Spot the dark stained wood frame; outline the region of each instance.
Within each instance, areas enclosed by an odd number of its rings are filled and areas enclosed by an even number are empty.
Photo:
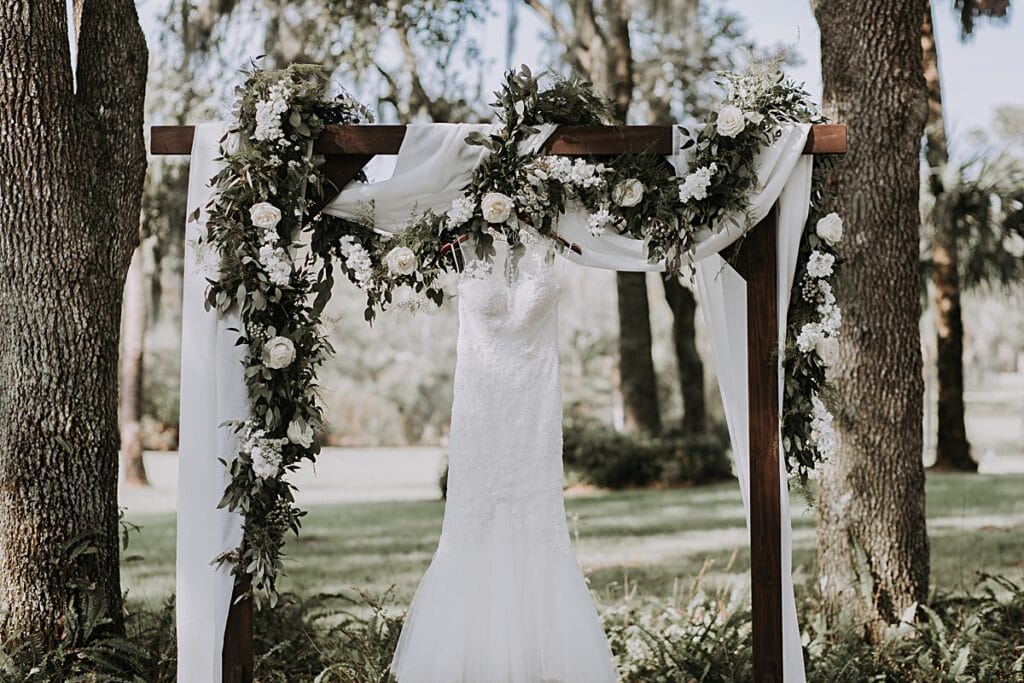
[[[730,261],[747,283],[748,399],[749,413],[753,669],[756,683],[783,683],[782,651],[780,472],[778,383],[776,213],[775,207],[729,254]],[[330,126],[314,147],[316,153],[325,155],[324,175],[339,189],[347,185],[376,154],[396,154],[405,135],[405,127],[394,125]],[[630,126],[618,128],[604,127],[561,128],[546,145],[548,153],[571,156],[593,156],[649,152],[671,154],[672,131],[670,126]],[[227,683],[250,683],[253,679],[253,611],[247,579],[236,583],[223,646],[223,680]],[[195,130],[193,126],[152,126],[150,151],[152,155],[190,154]],[[804,154],[841,154],[847,152],[846,125],[818,125],[811,128]]]

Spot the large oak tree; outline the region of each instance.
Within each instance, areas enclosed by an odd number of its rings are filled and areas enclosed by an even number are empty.
[[[921,24],[927,0],[815,0],[814,9],[821,31],[824,106],[831,119],[849,126],[850,148],[831,175],[832,208],[843,216],[849,231],[843,251],[848,262],[836,293],[844,313],[840,360],[836,373],[836,423],[840,449],[822,469],[818,510],[819,589],[828,615],[849,614],[874,637],[885,624],[895,622],[910,606],[927,598],[929,575],[929,548],[925,522],[925,499],[922,454],[923,378],[919,327],[919,156],[927,111],[921,54]]]
[[[117,630],[121,614],[118,556],[117,464],[119,440],[117,424],[118,346],[123,283],[139,233],[140,201],[144,171],[143,108],[148,50],[131,0],[76,0],[73,31],[77,46],[77,71],[73,74],[66,6],[64,0],[8,0],[0,6],[0,214],[4,224],[0,234],[0,604],[5,612],[0,633],[32,633],[51,643],[63,635],[65,605],[72,587],[86,580],[99,588]],[[67,556],[67,545],[87,539],[96,552]]]

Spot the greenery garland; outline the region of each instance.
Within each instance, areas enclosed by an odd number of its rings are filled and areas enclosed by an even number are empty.
[[[756,188],[756,156],[781,134],[781,124],[824,122],[806,92],[769,65],[756,66],[745,74],[722,74],[721,85],[729,92],[713,118],[692,131],[681,129],[691,150],[690,171],[682,179],[656,154],[625,155],[603,160],[549,156],[525,147],[542,125],[612,125],[608,104],[584,81],[555,78],[544,84],[525,67],[508,74],[494,104],[498,125],[488,134],[473,132],[465,142],[488,149],[472,180],[444,215],[425,211],[394,236],[375,231],[372,214],[356,221],[322,215],[306,219],[325,199],[326,185],[313,160],[312,145],[326,124],[368,121],[367,111],[347,95],[324,101],[327,74],[317,66],[296,65],[282,71],[251,70],[239,90],[232,136],[238,145],[222,144],[224,168],[213,180],[217,192],[209,207],[205,240],[220,256],[220,278],[211,282],[207,302],[221,313],[236,311],[241,321],[238,344],[245,346],[245,374],[251,408],[250,420],[233,425],[240,439],[239,456],[227,465],[231,479],[220,505],[246,515],[242,546],[218,559],[231,564],[236,575],[250,575],[255,595],[276,603],[284,534],[298,531],[302,516],[285,475],[320,452],[314,437],[322,422],[315,372],[332,351],[320,328],[320,315],[330,295],[335,264],[367,296],[366,321],[391,306],[441,305],[446,299],[445,286],[459,266],[443,247],[469,238],[482,261],[493,257],[495,238],[508,241],[513,269],[527,239],[557,238],[557,220],[572,205],[586,210],[591,233],[615,232],[644,240],[651,262],[664,262],[670,277],[678,277],[688,268],[698,239],[747,213],[749,196]],[[834,361],[840,316],[831,287],[839,261],[835,249],[843,233],[839,216],[819,214],[824,167],[816,160],[808,225],[802,239],[787,334],[782,432],[787,465],[802,477],[834,449],[831,417],[818,395],[825,389],[827,367]],[[309,232],[309,254],[298,262],[294,238],[301,231]]]

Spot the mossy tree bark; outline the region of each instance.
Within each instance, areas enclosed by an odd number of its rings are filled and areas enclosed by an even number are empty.
[[[122,626],[118,559],[117,458],[119,442],[117,422],[118,348],[123,283],[138,236],[145,154],[142,130],[147,51],[134,4],[129,0],[75,1],[75,33],[78,47],[77,78],[72,73],[65,2],[56,0],[9,0],[0,6],[0,214],[5,224],[0,233],[0,599],[5,612],[0,634],[31,634],[47,645],[64,636],[64,608],[73,583],[87,579],[103,592],[115,631]],[[64,551],[69,542],[89,535],[97,553],[69,559]]]
[[[927,0],[814,0],[814,10],[820,27],[825,110],[832,120],[849,126],[850,148],[828,180],[835,209],[849,226],[842,253],[848,261],[836,293],[844,313],[840,361],[835,371],[837,401],[835,405],[839,453],[822,467],[818,505],[818,543],[819,587],[826,612],[833,620],[844,614],[863,626],[868,637],[879,637],[885,624],[896,622],[908,607],[927,598],[929,575],[929,547],[925,521],[924,472],[922,462],[923,383],[919,325],[919,152],[927,111],[921,56],[921,22]]]

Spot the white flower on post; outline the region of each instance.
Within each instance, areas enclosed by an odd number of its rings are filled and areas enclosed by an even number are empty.
[[[508,196],[502,193],[496,192],[491,192],[484,195],[481,201],[481,206],[483,217],[488,223],[497,224],[506,222],[512,214],[514,207],[513,200]]]
[[[642,199],[644,195],[645,189],[644,185],[637,179],[627,179],[617,184],[613,190],[612,197],[619,207],[632,207],[637,205]]]
[[[250,219],[255,227],[266,229],[271,229],[275,228],[282,218],[282,213],[277,207],[267,202],[261,202],[253,205],[250,209]]]
[[[286,432],[289,441],[304,448],[308,448],[313,444],[314,432],[313,428],[305,419],[297,418],[290,422]]]
[[[817,236],[833,246],[839,243],[843,236],[843,222],[841,217],[837,213],[831,212],[817,221],[815,229]]]
[[[296,354],[294,345],[292,341],[286,337],[280,336],[275,336],[264,343],[262,351],[262,361],[265,366],[272,369],[282,369],[289,366],[295,359]]]
[[[417,267],[417,259],[413,251],[406,247],[395,247],[389,251],[385,258],[389,271],[394,275],[408,275],[414,273]]]
[[[818,343],[823,338],[821,327],[818,323],[807,323],[801,329],[797,337],[796,342],[798,348],[802,353],[807,353],[816,348]]]
[[[807,265],[807,273],[813,278],[819,279],[828,277],[832,274],[835,261],[835,257],[831,254],[815,250],[810,254]]]
[[[831,367],[838,361],[839,349],[838,340],[834,337],[820,337],[815,344],[815,350],[822,362],[827,367]]]
[[[735,137],[744,130],[746,123],[746,119],[743,112],[739,107],[728,105],[718,110],[716,126],[718,134],[730,138]]]

